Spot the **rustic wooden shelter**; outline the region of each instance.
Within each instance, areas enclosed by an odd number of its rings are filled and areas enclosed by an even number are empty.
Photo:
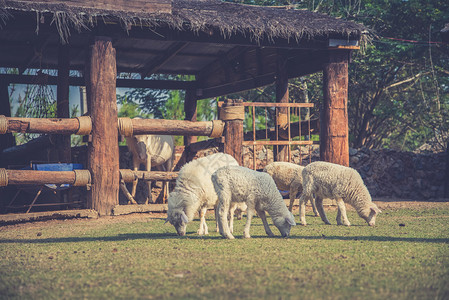
[[[93,137],[88,147],[90,182],[92,186],[88,204],[102,215],[109,215],[113,206],[118,204],[119,172],[117,134],[148,133],[176,133],[185,135],[186,145],[190,144],[198,134],[211,135],[218,123],[209,124],[187,123],[173,121],[161,124],[150,120],[119,122],[117,116],[116,87],[175,89],[186,90],[185,112],[187,121],[196,121],[196,100],[224,95],[275,83],[277,102],[288,103],[288,79],[323,71],[324,104],[321,110],[320,150],[322,160],[348,165],[348,121],[347,108],[348,64],[353,50],[358,48],[366,39],[365,29],[362,25],[303,10],[295,10],[290,7],[261,7],[211,0],[105,0],[101,1],[79,0],[0,0],[0,68],[16,68],[17,74],[0,74],[0,147],[0,152],[11,145],[10,133],[16,131],[49,133],[62,135],[57,143],[60,161],[70,161],[70,134],[89,134]],[[48,84],[57,84],[58,120],[21,120],[11,118],[8,97],[8,85],[12,83],[35,83],[35,75],[26,75],[26,69],[55,69],[59,76],[46,76]],[[70,85],[86,85],[89,121],[84,118],[69,119],[68,93]],[[234,123],[230,118],[225,127],[225,150],[241,161],[241,149],[232,143],[234,135],[243,134],[233,129]],[[155,80],[149,77],[154,74],[182,74],[195,76],[193,81]],[[132,73],[134,79],[123,79],[121,73]],[[13,174],[3,171],[10,179]],[[281,150],[277,159],[283,159]],[[80,71],[77,76],[70,71]]]

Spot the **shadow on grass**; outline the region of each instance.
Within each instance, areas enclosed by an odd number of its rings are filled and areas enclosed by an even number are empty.
[[[111,242],[135,240],[167,240],[174,239],[197,240],[222,240],[223,238],[218,235],[199,236],[193,232],[189,232],[187,236],[180,237],[175,233],[140,233],[120,234],[116,236],[98,237],[75,237],[39,239],[8,239],[0,240],[0,244],[17,243],[45,244],[48,243],[67,243],[90,242],[96,242],[100,241]],[[412,242],[449,244],[449,238],[415,238],[399,237],[377,236],[300,236],[294,235],[296,236],[291,236],[287,239],[320,240],[331,240],[354,241],[368,241],[391,242]],[[279,234],[274,237],[269,237],[265,235],[252,235],[252,239],[265,239],[272,238],[283,239]],[[235,235],[237,241],[238,240],[243,239],[242,235]]]

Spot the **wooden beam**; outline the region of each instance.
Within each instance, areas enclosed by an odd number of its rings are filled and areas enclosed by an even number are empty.
[[[288,103],[289,101],[288,81],[287,68],[287,60],[285,56],[284,57],[284,52],[278,51],[277,62],[276,90],[276,103]],[[289,146],[279,145],[273,148],[275,161],[280,161],[289,162]],[[285,131],[287,125],[287,129],[289,123],[281,124],[279,116],[283,114],[286,118],[288,113],[288,108],[282,107],[277,108],[276,121],[276,126],[279,134],[283,130]],[[283,138],[278,134],[278,140],[286,140]]]
[[[215,97],[229,94],[242,91],[247,90],[266,85],[271,84],[275,81],[276,73],[270,73],[260,76],[258,76],[236,81],[215,86],[211,87],[203,88],[199,88],[199,98],[202,99]]]
[[[170,46],[162,56],[159,56],[145,64],[144,70],[141,75],[142,78],[148,77],[147,76],[157,72],[163,65],[175,56],[182,50],[187,46],[189,45],[189,43],[181,42],[177,42]]]
[[[87,204],[88,208],[94,209],[101,215],[112,215],[112,210],[118,203],[120,174],[119,176],[119,162],[118,131],[117,126],[118,122],[116,98],[116,53],[110,38],[102,37],[97,37],[91,47],[89,60],[86,64],[87,68],[86,73],[87,100],[92,121],[92,142],[88,144],[88,169],[91,173],[92,179],[92,187],[89,192]]]
[[[64,119],[52,118],[25,118],[7,117],[7,133],[32,133],[55,134],[73,134],[78,131],[80,126],[79,121],[75,118]]]
[[[321,115],[322,124],[320,134],[320,159],[324,161],[330,162],[346,166],[349,166],[349,151],[348,128],[348,113],[347,109],[348,99],[348,64],[349,50],[333,50],[329,52],[329,59],[328,63],[324,64],[323,73],[323,107]]]
[[[185,116],[185,120],[193,122],[197,122],[197,109],[196,90],[191,89],[186,91],[184,105]],[[188,135],[184,135],[184,145],[187,152],[185,157],[187,162],[191,161],[193,159],[192,154],[189,150],[188,146],[189,146],[193,143],[197,142],[197,136]]]
[[[187,81],[165,80],[148,80],[126,79],[117,79],[117,87],[130,88],[145,88],[160,89],[179,90],[194,89],[197,85],[197,81]],[[37,76],[33,75],[24,75],[4,74],[0,74],[0,82],[4,81],[6,83],[10,84],[14,83],[19,84],[35,84],[37,81]],[[86,78],[82,77],[70,77],[69,82],[70,86],[84,86]],[[47,83],[50,85],[57,85],[57,77],[48,75],[47,78]]]
[[[208,121],[194,122],[186,120],[176,120],[154,119],[132,119],[133,130],[133,134],[137,135],[142,134],[153,134],[176,135],[205,136],[209,136],[212,132],[213,126],[213,121]]]
[[[58,70],[57,93],[57,118],[70,118],[69,93],[70,62],[70,50],[69,45],[60,45],[59,49],[58,58]],[[71,162],[71,135],[61,135],[57,137],[56,147],[58,154],[58,161],[63,163],[67,163]]]

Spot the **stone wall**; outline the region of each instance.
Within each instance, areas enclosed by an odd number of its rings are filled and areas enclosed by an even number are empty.
[[[425,153],[403,152],[385,149],[371,149],[364,148],[360,149],[350,149],[350,166],[359,172],[373,197],[388,197],[424,200],[442,198],[444,194],[444,180],[446,164],[445,159],[445,152],[433,153]],[[298,150],[292,151],[292,162],[306,166],[311,161],[315,161],[319,160],[319,148],[316,144],[310,147],[302,147],[301,152]],[[273,155],[271,150],[261,149],[256,149],[257,165],[257,169],[261,169],[268,163],[273,162]],[[252,148],[246,148],[244,151],[244,160],[245,166],[252,168],[253,164],[252,156]]]
[[[445,158],[445,152],[433,153],[425,153],[403,152],[385,149],[350,149],[350,166],[359,172],[373,197],[386,197],[421,200],[427,200],[439,198],[443,198],[444,188],[444,177],[446,165]],[[319,160],[319,145],[302,147],[298,150],[292,151],[292,162],[303,165]],[[256,169],[262,170],[266,164],[273,162],[273,154],[271,150],[261,146],[256,146]],[[132,168],[131,155],[125,147],[120,147],[120,168]],[[245,167],[253,168],[253,147],[244,147],[243,154]],[[139,192],[136,197],[139,201],[145,199],[147,191],[146,185],[142,182],[139,186]],[[201,157],[217,152],[219,148],[213,148],[199,152],[195,157]],[[177,161],[180,157],[184,147],[177,147]],[[121,203],[126,201],[124,197],[120,195]]]

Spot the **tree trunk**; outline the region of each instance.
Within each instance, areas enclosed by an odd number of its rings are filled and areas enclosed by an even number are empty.
[[[224,130],[225,141],[224,146],[224,153],[229,154],[235,158],[239,164],[239,165],[243,165],[242,149],[243,139],[243,119],[236,119],[232,120],[226,120],[225,122],[226,124]],[[240,100],[233,100],[227,99],[224,104],[222,108],[229,106],[239,106],[242,101]]]
[[[88,198],[88,207],[96,210],[100,215],[111,215],[113,207],[118,204],[119,186],[119,154],[117,122],[118,124],[116,97],[116,52],[112,45],[111,38],[97,37],[91,47],[90,56],[87,66],[86,74],[87,100],[92,121],[92,141],[88,146],[88,168],[91,173],[92,179],[92,186]]]
[[[336,51],[329,52],[329,62],[324,65],[323,74],[323,107],[321,113],[322,126],[320,132],[320,156],[321,160],[347,166],[349,166],[349,151],[348,128],[348,112],[347,108],[348,98],[348,51]]]

